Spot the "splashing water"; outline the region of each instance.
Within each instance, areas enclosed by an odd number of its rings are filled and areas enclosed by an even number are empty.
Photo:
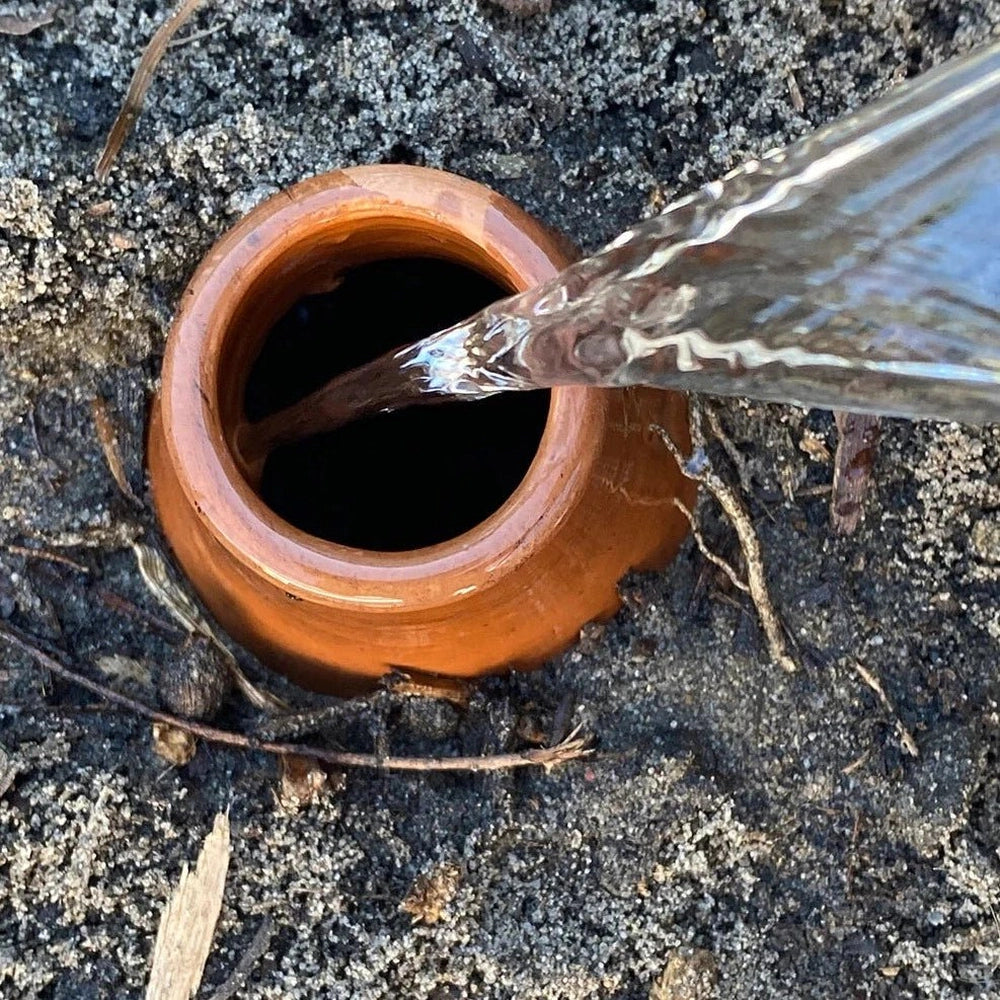
[[[645,385],[879,414],[983,422],[1000,421],[1000,43],[939,67],[849,118],[741,167],[621,235],[608,246],[534,289],[493,304],[469,320],[340,377],[298,404],[252,427],[253,450],[322,430],[364,412],[455,396],[475,399],[502,391],[571,385],[610,386]]]

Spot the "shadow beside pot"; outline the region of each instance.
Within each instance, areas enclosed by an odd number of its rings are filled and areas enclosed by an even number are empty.
[[[381,328],[412,312],[441,327],[440,299],[447,297],[462,319],[466,294],[500,297],[546,280],[570,262],[564,244],[508,201],[470,181],[422,167],[376,166],[341,171],[308,180],[260,205],[213,247],[188,286],[168,341],[160,393],[150,425],[149,462],[154,499],[166,536],[202,598],[227,630],[269,664],[305,686],[343,694],[395,667],[424,674],[468,676],[541,662],[569,645],[585,622],[610,615],[619,606],[615,583],[630,568],[658,567],[674,555],[688,528],[672,497],[693,502],[694,486],[682,476],[648,425],[666,426],[682,446],[687,443],[686,399],[665,391],[553,389],[546,409],[534,394],[505,394],[505,412],[470,432],[467,417],[444,415],[439,434],[463,431],[468,452],[456,465],[467,470],[428,502],[426,480],[410,481],[421,466],[419,435],[400,452],[390,471],[408,468],[391,507],[402,521],[386,534],[386,517],[360,488],[405,431],[405,419],[377,445],[333,446],[324,460],[344,464],[339,490],[367,520],[367,534],[348,531],[326,500],[297,503],[322,455],[288,465],[257,491],[241,475],[230,445],[272,368],[294,371],[295,361],[271,335],[308,295],[330,304],[329,337],[351,337],[351,351],[329,351],[328,362],[350,366],[360,344],[362,362],[395,345],[379,341],[377,317],[392,305]],[[371,297],[372,324],[359,328],[335,323],[340,282]],[[419,302],[389,278],[365,287],[362,276],[408,274],[409,262],[426,277]],[[505,447],[500,459],[484,458],[477,449],[481,437]],[[326,380],[334,371],[312,372],[304,357],[305,379]],[[482,483],[503,462],[491,492]],[[261,366],[268,350],[276,360]]]

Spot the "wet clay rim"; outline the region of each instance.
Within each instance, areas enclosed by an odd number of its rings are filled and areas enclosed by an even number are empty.
[[[165,357],[159,417],[176,482],[214,538],[239,561],[292,596],[327,605],[371,613],[383,609],[419,610],[449,603],[466,589],[488,589],[494,575],[507,575],[543,545],[550,532],[583,492],[604,432],[607,409],[605,393],[575,388],[555,388],[543,437],[527,475],[500,510],[465,534],[434,546],[401,553],[380,553],[346,547],[310,536],[281,519],[258,498],[239,473],[227,441],[240,400],[219,396],[221,359],[231,360],[241,304],[259,299],[260,282],[273,281],[289,257],[322,256],[324,246],[352,264],[394,255],[435,254],[471,267],[514,291],[549,278],[570,261],[564,244],[513,204],[476,183],[438,171],[419,167],[373,166],[345,170],[309,179],[267,201],[225,235],[203,261],[184,294]],[[267,303],[269,318],[252,317],[259,333],[237,349],[245,370],[272,322],[304,292],[300,282],[287,302],[277,297]],[[317,272],[317,291],[325,279]]]

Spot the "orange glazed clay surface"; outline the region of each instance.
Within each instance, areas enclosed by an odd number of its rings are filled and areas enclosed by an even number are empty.
[[[439,257],[465,265],[515,293],[550,277],[570,262],[565,244],[511,203],[478,184],[439,171],[405,166],[369,166],[311,178],[258,206],[209,252],[186,290],[169,337],[159,397],[150,423],[149,464],[156,507],[170,545],[204,601],[230,633],[272,666],[307,687],[343,693],[396,667],[427,674],[472,676],[512,666],[535,665],[571,644],[584,622],[612,614],[618,605],[616,582],[630,568],[658,567],[674,555],[688,527],[672,498],[692,503],[694,492],[648,425],[667,426],[682,447],[688,443],[685,397],[664,391],[554,388],[543,437],[527,475],[500,510],[471,530],[442,544],[406,552],[382,553],[349,548],[308,535],[273,514],[242,477],[231,452],[248,371],[272,325],[302,296],[328,290],[344,270],[374,260],[406,256]],[[363,476],[364,469],[344,469],[344,476]]]

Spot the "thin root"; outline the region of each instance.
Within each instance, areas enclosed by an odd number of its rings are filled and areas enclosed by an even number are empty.
[[[892,718],[899,739],[902,747],[906,753],[915,758],[919,756],[919,751],[916,743],[912,735],[904,725],[896,709],[877,676],[859,662],[854,661],[853,667],[863,681],[876,695],[883,707]]]
[[[683,454],[668,432],[661,426],[653,425],[654,431],[659,434],[668,450],[685,476],[704,485],[717,501],[732,524],[739,540],[747,570],[747,584],[743,587],[749,594],[756,608],[768,645],[772,659],[787,672],[797,671],[797,665],[789,654],[782,625],[770,597],[760,544],[752,521],[737,493],[715,473],[704,456],[704,439],[701,424],[701,411],[692,403],[691,414],[691,425],[693,453],[698,459],[697,463]]]
[[[106,700],[139,716],[183,731],[209,742],[282,756],[293,754],[311,757],[338,768],[355,768],[431,772],[451,771],[478,772],[504,770],[532,766],[542,767],[547,771],[558,765],[591,755],[592,751],[587,736],[581,736],[579,726],[556,745],[517,752],[477,756],[445,757],[399,757],[331,750],[326,748],[268,741],[201,723],[160,711],[116,691],[77,672],[41,650],[32,640],[8,624],[0,624],[0,638],[30,657],[40,666],[65,680],[82,687]]]
[[[745,593],[749,593],[749,587],[738,575],[734,568],[724,559],[709,549],[702,535],[692,512],[683,503],[680,499],[675,497],[672,502],[684,515],[688,520],[692,534],[699,549],[704,557],[723,571],[737,588]]]

